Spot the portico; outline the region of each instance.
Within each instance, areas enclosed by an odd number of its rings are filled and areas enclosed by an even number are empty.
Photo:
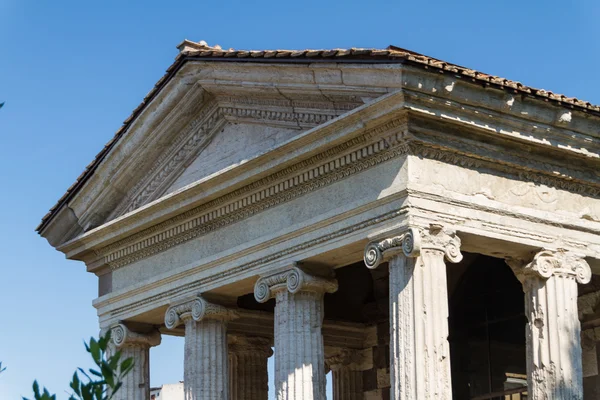
[[[275,399],[325,399],[326,370],[333,371],[334,399],[428,399],[475,398],[502,389],[499,375],[526,373],[528,399],[584,399],[581,334],[578,290],[600,273],[600,108],[574,99],[563,97],[396,48],[317,51],[233,51],[184,40],[174,64],[98,158],[43,221],[37,231],[70,259],[80,260],[98,277],[99,293],[95,303],[101,328],[121,332],[117,346],[132,345],[136,365],[147,366],[147,348],[159,344],[159,334],[185,336],[185,399],[268,399],[266,360],[275,353]],[[475,373],[455,374],[457,359],[474,364],[475,357],[454,342],[452,299],[460,296],[470,273],[486,269],[512,274],[497,290],[507,298],[510,278],[523,288],[515,316],[523,319],[522,346],[512,324],[506,331],[507,340],[491,341],[489,320],[509,320],[485,313],[487,348],[509,346],[502,363],[494,361],[489,350],[485,380]],[[148,367],[128,376],[121,399],[146,398],[149,388]]]

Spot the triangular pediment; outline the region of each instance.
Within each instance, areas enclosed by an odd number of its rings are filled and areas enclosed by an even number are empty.
[[[271,151],[300,133],[329,121],[365,103],[354,96],[339,96],[333,100],[320,94],[312,95],[305,93],[295,98],[268,95],[250,96],[246,93],[237,96],[228,94],[204,94],[203,102],[187,123],[177,128],[177,132],[165,130],[165,140],[160,141],[160,152],[148,145],[147,150],[136,155],[140,162],[132,165],[131,170],[126,176],[135,176],[135,183],[129,182],[126,194],[103,222],[106,222],[135,210],[170,193],[225,170],[229,170],[246,161]]]

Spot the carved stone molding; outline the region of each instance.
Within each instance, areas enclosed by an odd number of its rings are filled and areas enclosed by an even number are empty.
[[[238,316],[236,312],[220,305],[211,303],[199,296],[197,297],[169,307],[165,315],[165,324],[168,329],[172,329],[189,319],[192,319],[196,321],[209,320],[228,321],[237,318]]]
[[[97,250],[98,254],[113,270],[169,249],[180,244],[237,222],[331,184],[397,157],[410,154],[468,168],[496,170],[523,181],[539,184],[588,196],[600,196],[600,189],[590,184],[583,185],[571,177],[554,177],[533,169],[498,160],[493,161],[470,155],[470,151],[481,153],[481,149],[472,148],[456,150],[417,141],[408,133],[406,117],[402,117],[371,129],[362,135],[312,157],[172,218]],[[552,168],[545,164],[535,168]]]
[[[371,242],[366,246],[364,254],[364,261],[367,267],[371,269],[377,268],[382,262],[386,261],[392,256],[399,253],[403,253],[407,257],[418,257],[424,251],[436,251],[443,252],[446,258],[449,262],[456,263],[460,262],[463,256],[460,251],[461,242],[454,230],[448,229],[438,224],[432,224],[427,228],[408,228],[408,230],[396,236],[377,241]]]
[[[267,103],[257,100],[247,99],[239,104],[236,98],[230,98],[231,103],[226,107],[214,101],[207,104],[203,109],[174,140],[172,145],[154,163],[145,179],[140,180],[131,190],[130,194],[111,215],[115,217],[132,211],[160,196],[172,182],[190,159],[208,145],[216,132],[229,120],[241,122],[250,121],[274,122],[286,126],[305,129],[317,126],[333,119],[345,112],[358,106],[360,104],[349,104],[339,109],[324,108],[322,103],[313,104],[314,108],[298,111],[290,108],[289,104],[278,102]]]
[[[155,331],[148,333],[140,333],[132,332],[128,327],[121,323],[111,327],[111,340],[117,348],[128,347],[145,347],[147,348],[157,346],[161,343],[161,336],[159,332]]]
[[[367,228],[374,225],[396,218],[404,214],[406,212],[395,210],[336,231],[299,244],[270,255],[252,261],[210,277],[204,278],[185,285],[181,285],[152,297],[137,301],[115,309],[111,313],[111,317],[117,317],[125,314],[151,303],[169,298],[174,298],[201,288],[205,285],[215,280],[231,277],[246,271],[255,269],[266,263],[276,260],[311,247],[317,246],[340,237],[342,237]]]
[[[397,133],[367,144],[373,133],[367,133],[253,183],[131,236],[100,249],[96,252],[114,269],[118,268],[220,228],[250,217],[255,214],[339,181],[350,176],[406,153],[408,149],[405,145],[404,134]],[[389,130],[379,127],[372,130],[380,129]]]
[[[528,320],[526,332],[528,389],[532,399],[561,399],[565,398],[582,399],[583,390],[582,353],[580,343],[581,335],[577,304],[578,283],[585,284],[591,280],[591,269],[582,256],[562,249],[552,250],[544,249],[535,254],[531,262],[513,259],[506,260],[522,283],[525,294],[525,313]],[[568,337],[568,346],[563,339]]]
[[[310,275],[295,265],[294,267],[284,272],[279,273],[260,278],[256,283],[254,289],[254,295],[257,302],[264,303],[274,296],[278,291],[287,290],[293,294],[303,291],[326,293],[334,293],[338,287],[337,280]]]
[[[577,280],[578,283],[583,284],[589,283],[592,275],[591,268],[585,260],[583,255],[578,254],[562,249],[553,250],[545,249],[535,254],[531,262],[527,263],[526,261],[518,259],[507,259],[507,263],[512,269],[517,277],[522,283],[526,282],[529,278],[536,278],[547,279],[553,276],[560,276]]]

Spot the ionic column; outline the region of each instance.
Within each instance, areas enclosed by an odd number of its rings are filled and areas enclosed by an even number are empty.
[[[324,315],[323,294],[337,291],[337,281],[307,274],[298,267],[294,267],[287,271],[261,278],[256,283],[254,292],[257,302],[265,302],[274,296],[276,300],[275,315],[275,381],[276,399],[281,400],[326,400],[326,380],[324,368],[324,350],[322,334],[322,324]]]
[[[236,313],[222,306],[210,303],[200,297],[192,299],[172,306],[166,311],[165,324],[168,329],[173,329],[181,324],[185,324],[184,387],[184,400],[229,400],[229,386],[228,379],[229,375],[227,333],[227,322],[237,317]]]
[[[529,396],[532,400],[561,399],[583,399],[582,356],[580,337],[580,326],[577,307],[577,282],[584,284],[591,280],[591,269],[582,256],[562,250],[543,250],[536,254],[530,263],[514,260],[507,261],[523,285],[525,296],[525,311],[529,322],[526,329],[527,363]]]
[[[383,261],[389,259],[390,305],[390,319],[391,399],[439,399],[446,400],[452,398],[448,333],[448,305],[445,257],[449,262],[459,262],[462,258],[460,251],[460,240],[453,231],[433,223],[428,229],[420,228],[411,228],[399,235],[367,245],[364,258],[366,266],[374,269]]]
[[[332,378],[333,400],[364,400],[363,387],[363,380],[362,378],[363,372],[359,367],[364,361],[361,353],[354,350],[345,349],[340,352],[331,356],[327,357],[326,362],[327,367],[332,371]]]
[[[238,335],[229,335],[229,353],[230,377],[229,381],[230,387],[231,400],[268,400],[268,376],[267,365],[268,359],[273,353],[271,348],[269,339],[258,337],[250,337]]]
[[[159,345],[161,341],[161,336],[157,331],[147,334],[141,334],[130,331],[124,324],[119,324],[111,328],[111,340],[116,349],[121,352],[120,362],[132,357],[134,363],[133,368],[123,379],[121,388],[115,393],[113,399],[118,400],[146,400],[150,397],[149,351],[150,347]]]

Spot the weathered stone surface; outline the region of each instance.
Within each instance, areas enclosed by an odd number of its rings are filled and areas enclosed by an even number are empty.
[[[150,393],[150,368],[149,351],[150,347],[159,345],[161,341],[161,335],[157,332],[153,332],[149,334],[141,334],[130,331],[125,325],[119,324],[111,329],[111,340],[116,349],[121,351],[121,360],[132,358],[134,363],[133,368],[124,378],[122,382],[122,387],[115,394],[113,398],[116,400],[148,400]]]
[[[294,267],[288,271],[260,278],[255,285],[255,296],[258,302],[263,302],[274,296],[276,297],[275,316],[275,381],[276,399],[281,400],[325,400],[326,394],[325,361],[322,328],[324,314],[323,299],[324,293],[337,291],[337,281],[307,274],[298,267]]]
[[[185,40],[176,65],[42,223],[38,231],[69,258],[83,261],[99,278],[99,296],[95,303],[102,328],[120,323],[174,327],[173,333],[186,335],[186,395],[189,399],[228,397],[227,321],[236,314],[195,297],[200,291],[230,304],[250,293],[259,276],[254,294],[259,302],[275,297],[275,334],[278,398],[323,398],[323,295],[336,289],[333,281],[287,267],[298,260],[331,270],[359,262],[365,243],[370,242],[365,258],[369,268],[390,261],[390,335],[380,334],[387,321],[377,321],[379,328],[354,326],[336,331],[337,321],[328,321],[335,345],[362,348],[362,331],[342,342],[361,329],[380,330],[367,347],[373,350],[373,366],[361,374],[365,399],[449,398],[449,361],[444,257],[453,262],[460,260],[460,250],[501,258],[521,259],[544,248],[569,250],[542,254],[519,269],[528,297],[530,377],[534,399],[565,394],[565,385],[573,385],[572,398],[580,398],[579,352],[565,353],[567,347],[578,348],[576,281],[585,282],[591,270],[600,273],[600,107],[392,47],[378,50],[365,49],[236,51]],[[146,354],[131,346],[125,350],[141,361],[128,387],[147,386]],[[358,395],[356,371],[338,378],[338,397]],[[237,368],[240,386],[259,386],[256,372]],[[590,379],[598,366],[589,347],[586,351],[585,376]],[[589,316],[599,296],[582,298],[580,314]],[[571,256],[574,251],[591,265],[587,270]],[[254,334],[270,335],[262,325]],[[382,294],[380,280],[373,289]],[[195,298],[172,304],[173,299]]]
[[[398,236],[371,243],[365,249],[365,263],[370,268],[376,268],[384,259],[391,257],[389,262],[390,282],[390,340],[391,362],[391,393],[393,399],[452,399],[450,372],[450,357],[448,341],[448,307],[445,258],[452,262],[461,261],[460,240],[453,231],[438,225],[432,225],[427,229],[411,229]]]
[[[183,322],[185,326],[184,375],[184,386],[185,400],[220,400],[229,398],[229,365],[227,335],[227,322],[236,317],[235,313],[221,306],[209,302],[199,297],[173,305],[167,310],[165,318],[166,327],[171,329],[176,327]]]
[[[267,363],[268,359],[273,353],[268,339],[257,337],[250,337],[237,335],[233,336],[229,335],[229,360],[230,376],[229,380],[230,390],[230,395],[232,400],[268,400],[268,376]]]
[[[363,351],[349,350],[343,349],[326,358],[326,365],[332,372],[332,376],[333,400],[364,400],[363,372],[365,361],[365,356]]]
[[[527,362],[529,395],[533,400],[550,399],[583,399],[582,350],[580,340],[580,325],[577,309],[577,283],[589,283],[591,276],[590,268],[581,255],[559,250],[544,250],[537,253],[531,262],[526,264],[515,260],[509,260],[509,264],[523,284],[525,295],[525,311],[529,322],[526,335],[527,345]]]

